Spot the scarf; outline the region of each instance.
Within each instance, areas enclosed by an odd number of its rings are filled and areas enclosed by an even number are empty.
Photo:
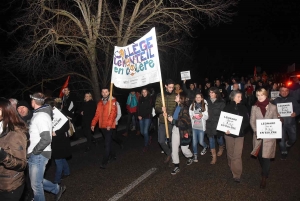
[[[217,99],[210,99],[213,104]]]
[[[106,104],[109,98],[110,97],[103,97],[102,99],[104,106]]]
[[[267,98],[262,102],[257,101],[255,104],[256,106],[260,108],[262,113],[263,117],[265,117],[266,111],[266,107],[269,103],[269,99]]]
[[[130,108],[136,107],[138,103],[136,97],[135,93],[133,96],[131,93],[130,93],[127,99],[127,103],[126,104],[130,106]]]

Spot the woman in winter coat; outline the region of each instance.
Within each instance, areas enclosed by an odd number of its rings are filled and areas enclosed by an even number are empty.
[[[208,109],[206,100],[204,100],[203,96],[201,93],[197,93],[195,99],[195,100],[191,105],[189,109],[189,112],[192,123],[193,135],[193,146],[194,158],[194,162],[198,162],[197,156],[198,152],[197,145],[198,147],[198,142],[203,148],[202,152],[201,150],[201,155],[204,155],[207,151],[209,147],[206,143],[205,144],[204,138],[206,127],[206,121],[208,118]]]
[[[150,140],[151,142],[151,136],[149,137],[149,128],[151,123],[152,117],[152,107],[153,109],[152,99],[147,89],[145,88],[143,88],[141,92],[142,95],[140,97],[139,102],[138,100],[137,114],[139,120],[140,130],[141,133],[144,137],[144,147],[143,152],[146,152],[148,148],[149,143],[149,138]]]
[[[69,122],[67,121],[61,128],[52,132],[52,140],[51,145],[52,151],[51,158],[55,160],[56,168],[55,177],[53,183],[57,183],[60,184],[62,179],[69,176],[70,174],[70,170],[69,165],[66,159],[67,158],[71,156],[71,149],[70,140],[68,134],[69,126]],[[56,107],[58,109],[66,116],[59,108],[60,108],[60,103],[56,101],[52,98],[49,98],[45,100],[45,104],[49,104],[52,108]]]
[[[243,118],[239,134],[237,135],[231,134],[230,131],[225,132],[225,137],[227,153],[228,164],[233,175],[233,178],[235,182],[239,183],[242,172],[242,154],[244,139],[245,130],[249,124],[249,117],[246,106],[242,104],[241,103],[242,98],[242,94],[239,90],[235,90],[231,92],[229,97],[231,101],[224,109],[223,111],[229,113],[240,116],[244,117]]]
[[[207,99],[208,107],[208,119],[206,122],[206,133],[209,139],[209,145],[211,150],[212,156],[212,160],[210,164],[215,164],[217,159],[216,155],[220,156],[222,155],[224,148],[224,143],[223,132],[218,131],[216,130],[220,114],[223,109],[224,109],[225,105],[225,101],[221,99],[221,95],[218,88],[212,86],[209,90],[209,99]],[[219,145],[219,150],[217,154],[216,153],[215,142],[215,138],[217,135],[217,141]]]
[[[188,100],[187,97],[184,92],[181,92],[175,96],[175,101],[177,104],[177,106],[172,116],[168,115],[168,120],[174,125],[172,131],[172,159],[175,167],[174,170],[170,173],[173,175],[177,174],[180,170],[179,167],[179,146],[180,146],[183,153],[186,158],[188,158],[187,165],[191,165],[193,161],[193,155],[189,148],[189,145],[191,141],[192,133],[192,129],[191,120],[189,114],[189,109],[187,104]]]
[[[11,105],[10,101],[4,98],[0,98],[0,179],[1,177],[0,186],[0,200],[7,201],[15,201],[20,200],[23,192],[24,186],[24,171],[27,165],[26,158],[27,139],[26,134],[28,130],[24,122],[19,117],[15,108]]]
[[[251,126],[254,132],[253,139],[253,151],[250,153],[258,158],[262,169],[262,179],[260,185],[261,189],[266,187],[266,179],[268,178],[270,167],[270,159],[275,157],[276,145],[276,139],[257,139],[256,119],[277,119],[278,117],[277,109],[275,105],[271,104],[268,98],[268,92],[263,88],[261,88],[256,91],[257,102],[252,107],[250,121]]]
[[[84,102],[82,106],[82,112],[81,110],[82,120],[82,128],[83,132],[86,137],[87,141],[87,145],[85,151],[86,152],[90,151],[90,146],[91,148],[92,141],[96,141],[93,136],[90,127],[92,120],[95,115],[96,109],[97,106],[95,101],[94,101],[91,93],[85,93]]]

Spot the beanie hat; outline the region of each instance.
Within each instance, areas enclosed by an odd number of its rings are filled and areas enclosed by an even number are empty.
[[[24,100],[20,100],[22,101],[18,101],[16,108],[18,108],[20,106],[24,106],[28,108],[29,110],[30,108],[30,107],[28,103]]]

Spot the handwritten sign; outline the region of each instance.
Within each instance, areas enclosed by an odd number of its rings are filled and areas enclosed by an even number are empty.
[[[187,80],[191,79],[190,72],[191,71],[184,71],[180,72],[181,74],[181,80]]]
[[[224,112],[222,111],[220,115],[217,127],[217,130],[225,132],[230,131],[231,134],[235,135],[239,135],[241,125],[243,118],[242,116],[236,115],[230,113]]]
[[[67,117],[64,116],[58,109],[54,107],[53,114],[53,122],[52,120],[53,131],[59,130],[68,120]]]
[[[279,97],[279,91],[271,91],[271,99],[275,99],[275,98]]]
[[[278,103],[277,106],[277,110],[281,117],[290,117],[293,112],[293,107],[292,102],[287,102],[289,103]]]
[[[259,119],[261,120],[256,120],[257,134],[257,138],[266,139],[270,138],[275,139],[281,139],[282,137],[282,124],[280,120],[278,119]]]

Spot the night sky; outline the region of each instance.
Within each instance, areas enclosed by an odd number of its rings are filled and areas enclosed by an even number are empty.
[[[210,56],[224,60],[229,61],[233,68],[238,70],[245,69],[247,73],[253,72],[254,66],[261,66],[262,70],[265,70],[270,73],[274,71],[279,71],[286,72],[287,66],[295,62],[296,68],[300,68],[300,50],[300,0],[241,0],[237,8],[237,14],[233,18],[232,24],[220,24],[219,26],[202,28],[197,30],[199,30],[197,42],[199,51],[205,51]],[[5,55],[12,46],[5,33],[0,32],[1,42],[0,55]],[[7,29],[8,25],[7,22],[13,17],[13,13],[5,11],[0,14],[1,22],[1,29]],[[0,4],[4,4],[6,0],[2,0]]]

